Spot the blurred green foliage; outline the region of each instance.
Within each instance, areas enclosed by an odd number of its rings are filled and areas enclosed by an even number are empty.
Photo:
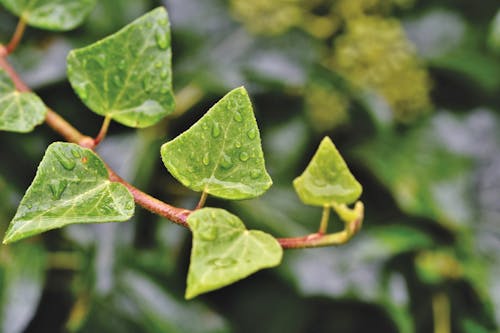
[[[78,101],[66,78],[64,58],[70,49],[86,45],[111,33],[159,4],[165,5],[170,15],[173,38],[174,87],[179,93],[196,91],[181,101],[192,107],[156,126],[137,131],[114,124],[98,152],[122,176],[145,191],[180,206],[195,207],[197,194],[181,186],[164,170],[159,153],[161,145],[192,125],[217,99],[241,84],[249,90],[262,134],[266,163],[275,184],[262,198],[229,203],[211,197],[209,206],[222,206],[239,215],[251,229],[258,228],[278,236],[296,236],[314,232],[321,212],[301,205],[290,183],[304,168],[324,135],[330,135],[363,189],[366,217],[362,232],[343,247],[284,252],[284,264],[190,302],[183,299],[191,238],[188,232],[138,208],[132,222],[119,224],[77,225],[0,249],[0,331],[5,332],[360,332],[443,332],[497,332],[500,321],[500,110],[499,6],[496,0],[469,1],[463,0],[313,0],[248,1],[240,0],[112,0],[99,2],[82,27],[62,34],[29,28],[20,47],[10,59],[28,84],[51,106],[87,134],[97,134],[101,120]],[[48,145],[59,137],[43,125],[28,135],[0,132],[0,230],[5,230]],[[0,42],[7,42],[16,25],[15,18],[0,8]],[[331,221],[332,230],[341,225]]]

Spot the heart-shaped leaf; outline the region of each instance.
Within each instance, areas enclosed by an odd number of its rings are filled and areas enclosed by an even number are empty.
[[[30,25],[36,27],[44,29],[61,31],[73,29],[81,23],[94,7],[96,0],[74,0],[70,1],[64,0],[0,0],[0,2],[10,11],[21,18]]]
[[[270,235],[260,231],[248,231],[238,217],[222,209],[212,208],[205,208],[196,211],[188,217],[188,222],[193,234],[193,242],[185,298],[190,299],[200,294],[217,289],[244,278],[261,269],[277,266],[281,262],[283,250],[277,241]]]
[[[17,91],[14,84],[8,75],[4,70],[0,69],[0,130],[16,132],[28,132],[33,130],[35,126],[40,124],[44,121],[47,108],[38,96],[34,93],[22,92]]]
[[[77,223],[89,223],[116,222],[128,220],[133,214],[135,204],[132,196],[124,185],[112,182],[108,178],[108,173],[104,164],[96,154],[75,144],[57,142],[49,146],[39,166],[35,177],[22,200],[5,236],[3,243],[8,243],[49,230]]]
[[[332,205],[332,203],[345,204],[349,204],[358,199],[362,191],[362,187],[350,172],[345,162],[329,137],[325,137],[321,142],[319,147],[303,174],[295,179],[293,183],[295,190],[302,201],[306,204],[318,206]]]
[[[171,55],[169,22],[167,14],[164,8],[160,7],[146,14],[112,35],[87,47],[71,51],[68,56],[68,77],[71,84],[82,101],[94,112],[100,115],[107,116],[118,122],[128,126],[141,128],[153,125],[174,110],[174,98],[171,79]]]
[[[230,199],[243,199],[256,197],[264,193],[272,184],[272,180],[266,171],[259,132],[249,97],[245,88],[241,87],[231,91],[217,103],[193,126],[173,140],[163,145],[161,149],[161,155],[164,163],[170,173],[184,185],[195,191],[202,191],[220,197]]]

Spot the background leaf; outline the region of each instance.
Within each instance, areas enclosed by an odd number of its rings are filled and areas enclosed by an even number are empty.
[[[109,182],[107,169],[102,161],[91,150],[83,148],[75,144],[57,142],[48,147],[45,155],[40,164],[32,184],[23,198],[4,238],[4,244],[52,229],[75,223],[117,222],[127,220],[132,216],[135,204],[132,196],[122,184]]]
[[[88,107],[97,114],[110,117],[114,120],[130,127],[145,127],[153,125],[174,110],[174,100],[171,80],[171,60],[170,31],[168,17],[165,9],[161,7],[146,14],[128,25],[116,33],[87,47],[71,51],[68,57],[68,77],[77,94]]]
[[[358,199],[361,194],[362,190],[361,186],[351,173],[342,157],[329,137],[325,137],[321,142],[318,149],[304,172],[294,180],[293,184],[297,193],[302,201],[307,204],[319,206],[331,205],[334,202],[341,204],[349,204]]]
[[[271,236],[261,231],[248,231],[238,217],[222,209],[210,208],[205,208],[196,211],[188,217],[188,222],[193,233],[193,243],[187,281],[186,298],[190,299],[200,294],[225,286],[241,279],[261,269],[276,266],[281,262],[282,254],[282,249],[278,242]]]
[[[51,30],[69,30],[74,28],[80,24],[91,11],[95,4],[95,0],[75,0],[71,1],[59,0],[0,0],[0,2],[10,11],[25,20],[28,24],[39,28]]]
[[[33,93],[22,92],[18,92],[15,88],[14,84],[8,75],[4,70],[0,69],[0,130],[3,130],[17,132],[28,132],[33,130],[35,126],[44,122],[47,108],[37,95]]]
[[[273,184],[265,168],[260,136],[250,100],[245,89],[241,87],[231,91],[218,102],[197,122],[186,131],[171,141],[162,146],[161,153],[164,164],[173,176],[186,186],[196,191],[204,191],[215,196],[230,199],[244,199],[259,196]]]

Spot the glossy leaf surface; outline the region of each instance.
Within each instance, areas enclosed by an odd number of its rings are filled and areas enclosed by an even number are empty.
[[[244,278],[261,269],[277,266],[281,261],[283,251],[276,239],[262,231],[247,230],[241,220],[236,216],[222,209],[210,208],[206,208],[196,211],[188,217],[188,222],[193,233],[193,243],[185,297],[189,299],[203,293],[217,289]]]
[[[69,30],[74,28],[79,25],[83,21],[93,8],[95,4],[96,0],[74,0],[70,1],[64,0],[0,0],[0,3],[4,5],[11,12],[25,20],[29,25],[43,29],[54,30]]]
[[[230,92],[217,103],[193,126],[173,140],[163,145],[161,151],[163,162],[172,175],[184,185],[195,191],[204,191],[215,196],[230,199],[243,199],[256,197],[262,194],[272,185],[272,181],[265,168],[260,136],[250,100],[245,89],[241,87]]]
[[[128,126],[140,128],[153,125],[174,110],[174,99],[171,80],[171,53],[169,20],[164,8],[160,7],[139,18],[116,33],[87,47],[71,51],[68,57],[68,77],[71,84],[82,101],[94,112],[100,115],[107,116],[118,122]]]
[[[36,176],[23,198],[4,238],[4,243],[8,243],[49,230],[77,223],[115,222],[128,220],[132,216],[135,206],[133,198],[127,189],[121,184],[109,181],[107,169],[99,157],[90,150],[81,147],[75,144],[57,142],[49,146],[38,168]]]
[[[0,69],[0,130],[16,132],[28,132],[33,130],[35,126],[40,124],[44,121],[47,108],[38,96],[33,93],[22,93],[16,90],[14,84],[8,75],[4,70]]]
[[[349,204],[358,199],[361,194],[362,190],[361,186],[350,172],[345,162],[329,137],[325,137],[320,144],[318,149],[303,174],[295,179],[293,183],[296,191],[302,201],[307,204],[318,206],[330,205],[334,202],[342,204]]]

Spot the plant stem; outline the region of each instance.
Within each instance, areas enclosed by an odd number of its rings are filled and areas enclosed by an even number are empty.
[[[205,204],[206,200],[208,196],[208,193],[205,191],[203,191],[199,201],[195,209],[199,209],[203,207]]]
[[[434,333],[451,333],[450,312],[450,304],[449,300],[447,296],[444,292],[440,292],[432,296],[432,306],[434,321]]]
[[[141,191],[124,180],[118,175],[108,166],[106,166],[109,174],[109,179],[114,182],[118,182],[126,186],[134,198],[135,202],[144,208],[152,212],[168,219],[173,222],[186,228],[190,228],[187,222],[188,215],[193,211],[170,205]],[[316,233],[301,237],[283,238],[277,238],[277,240],[284,249],[312,248],[315,247],[330,246],[343,244],[350,240],[354,234],[356,234],[362,224],[363,214],[360,214],[358,219],[345,224],[345,230],[332,234]],[[51,109],[48,109],[45,121],[54,131],[58,133],[69,142],[76,143],[85,148],[94,149],[96,144],[93,138],[83,134],[74,127],[62,117]],[[27,92],[31,91],[22,80],[6,59],[8,54],[4,46],[0,45],[0,67],[6,71],[14,83],[18,91],[23,92]],[[326,224],[323,220],[329,221],[324,210],[323,212],[322,224]],[[360,207],[362,213],[362,205],[359,201]],[[319,231],[323,230],[321,226]]]
[[[26,28],[26,23],[22,17],[19,20],[14,33],[11,39],[7,45],[6,48],[7,54],[10,54],[15,51],[23,35]]]
[[[203,90],[194,84],[190,83],[175,94],[176,105],[175,112],[171,115],[174,117],[178,117],[185,113],[188,110],[203,98],[204,94]]]
[[[327,231],[330,214],[330,206],[326,205],[323,208],[322,216],[319,229],[318,232],[318,234],[325,234]]]
[[[106,135],[111,121],[111,118],[108,114],[104,119],[103,123],[100,130],[98,134],[94,140],[94,145],[96,146],[104,139]]]

